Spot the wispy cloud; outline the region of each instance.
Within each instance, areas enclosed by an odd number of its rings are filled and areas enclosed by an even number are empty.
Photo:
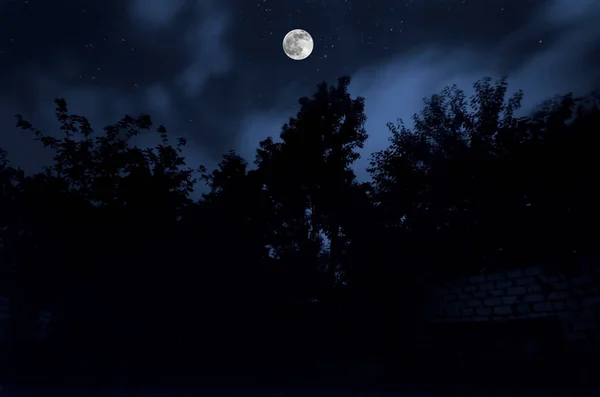
[[[360,179],[369,178],[366,169],[371,154],[388,146],[389,133],[385,123],[401,118],[410,123],[412,115],[420,111],[423,105],[422,99],[440,91],[446,86],[456,84],[470,95],[473,82],[485,77],[499,78],[507,74],[511,90],[523,89],[525,93],[524,109],[530,109],[548,97],[568,92],[585,93],[600,83],[600,69],[592,67],[598,63],[585,62],[598,50],[595,46],[600,38],[600,26],[597,22],[600,15],[600,2],[593,0],[570,1],[566,0],[554,0],[550,5],[540,9],[528,24],[485,52],[459,48],[443,48],[432,45],[407,54],[401,55],[389,62],[362,69],[353,75],[352,94],[366,97],[367,129],[370,136],[362,153],[362,157],[354,166]],[[277,135],[280,127],[291,114],[271,111],[260,115],[249,116],[245,135],[257,141],[267,135]],[[531,49],[524,58],[518,59],[523,47]],[[256,125],[250,120],[261,120]],[[268,126],[274,130],[265,131]],[[246,146],[243,151],[249,152]]]

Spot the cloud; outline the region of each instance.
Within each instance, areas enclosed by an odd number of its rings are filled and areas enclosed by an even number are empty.
[[[401,118],[410,124],[411,116],[422,109],[422,99],[440,91],[446,86],[456,84],[468,94],[472,94],[472,83],[484,77],[499,78],[507,74],[511,90],[523,89],[525,94],[524,109],[531,109],[542,101],[557,94],[572,92],[583,95],[600,84],[600,70],[592,66],[598,64],[584,61],[594,54],[600,35],[600,24],[596,23],[600,15],[600,3],[593,0],[583,0],[576,2],[565,0],[553,0],[549,7],[539,9],[530,22],[486,51],[457,48],[452,49],[430,46],[397,57],[391,61],[358,70],[352,77],[351,94],[366,97],[367,130],[369,139],[361,153],[362,157],[355,165],[357,176],[363,180],[368,178],[367,168],[370,154],[387,146],[389,134],[385,123]],[[265,127],[275,125],[269,118],[277,118],[279,127],[285,122],[290,113],[277,117],[272,110],[260,115],[249,116],[247,120],[262,120],[257,124]],[[246,128],[245,136],[258,136],[256,124]],[[279,129],[264,132],[265,136],[278,134]]]
[[[131,0],[129,11],[132,17],[140,22],[142,26],[164,27],[173,21],[173,20],[181,11],[185,3],[185,0]]]
[[[178,83],[187,96],[194,96],[200,94],[207,80],[213,76],[227,73],[232,65],[232,57],[231,52],[224,44],[224,36],[231,23],[230,15],[224,11],[216,7],[212,1],[196,1],[193,11],[196,15],[197,21],[189,25],[184,37],[184,41],[189,51],[190,63],[178,77]]]
[[[256,114],[251,117],[245,119],[242,128],[244,133],[239,136],[236,145],[238,154],[245,158],[250,164],[250,168],[252,168],[259,142],[269,136],[274,136],[280,129],[284,121],[280,121],[281,111],[273,111],[269,113]]]
[[[215,75],[227,73],[231,67],[231,52],[224,43],[224,36],[230,26],[230,14],[223,9],[218,7],[216,1],[206,0],[198,0],[185,2],[184,0],[132,0],[129,9],[131,19],[140,29],[152,32],[151,30],[178,29],[182,23],[184,27],[179,38],[185,49],[186,63],[175,76],[171,76],[175,84],[189,97],[194,97],[201,94],[206,82]]]
[[[180,29],[179,38],[185,61],[176,72],[153,83],[144,90],[142,105],[143,111],[151,114],[156,124],[165,124],[172,136],[182,136],[188,139],[188,144],[183,154],[191,168],[203,163],[210,167],[216,165],[217,156],[210,152],[211,127],[219,124],[218,116],[210,111],[210,106],[202,105],[206,96],[205,87],[211,79],[228,73],[232,66],[232,52],[225,42],[225,37],[231,25],[231,15],[220,3],[210,0],[181,1],[161,0],[148,1],[136,0],[130,16],[133,21],[149,30]],[[145,136],[140,141],[141,145],[148,146],[158,143],[156,137]],[[202,134],[196,134],[199,129]]]
[[[96,128],[113,123],[125,114],[150,113],[156,124],[165,124],[171,134],[188,138],[190,148],[185,152],[192,165],[201,162],[212,168],[225,150],[234,147],[251,162],[259,141],[270,135],[277,136],[283,123],[297,111],[297,98],[313,94],[318,78],[332,79],[351,70],[353,78],[351,93],[367,98],[368,131],[371,135],[356,171],[363,177],[369,154],[386,146],[388,134],[385,124],[399,117],[408,118],[423,107],[421,98],[439,91],[446,85],[456,83],[467,90],[475,80],[485,76],[497,77],[508,73],[511,87],[525,89],[527,107],[557,93],[571,90],[584,91],[599,80],[598,70],[590,68],[594,42],[599,37],[598,4],[595,0],[554,0],[532,16],[519,7],[519,18],[530,21],[524,26],[520,19],[510,35],[501,29],[487,37],[473,34],[472,29],[455,29],[459,39],[435,47],[422,41],[440,43],[439,25],[423,34],[416,10],[403,24],[406,31],[393,51],[388,28],[373,32],[375,44],[391,46],[385,54],[372,45],[355,57],[359,32],[341,19],[348,26],[335,51],[322,45],[307,62],[290,64],[280,50],[280,38],[287,30],[281,24],[262,42],[263,29],[256,29],[255,3],[209,0],[128,0],[107,6],[102,1],[86,20],[78,7],[67,6],[51,18],[42,18],[43,12],[31,23],[53,33],[26,44],[32,46],[0,76],[0,81],[6,88],[0,96],[0,126],[4,131],[0,145],[8,150],[11,159],[29,170],[36,170],[47,161],[27,135],[14,130],[13,114],[20,111],[37,126],[47,131],[55,126],[52,101],[55,96],[65,96],[73,111],[89,117]],[[70,28],[55,32],[53,26],[69,26],[69,21],[85,21],[85,39],[74,37]],[[307,14],[302,26],[318,31],[321,15]],[[337,25],[325,24],[321,36],[340,35]],[[493,40],[504,37],[486,51],[470,44]],[[466,8],[472,21],[478,9]],[[456,22],[443,14],[448,26]],[[389,59],[389,54],[401,51],[402,55]],[[330,55],[326,61],[315,56]]]
[[[541,16],[541,20],[560,25],[569,23],[580,24],[583,22],[587,23],[596,22],[597,24],[597,17],[600,10],[600,3],[596,0],[579,0],[575,1],[567,0],[554,0],[551,4]]]
[[[149,112],[156,124],[164,124],[174,136],[186,136],[195,152],[187,155],[192,159],[216,157],[200,149],[207,137],[197,131],[209,130],[205,126],[218,124],[218,114],[205,110],[206,84],[213,78],[227,72],[231,66],[231,52],[223,39],[231,25],[229,10],[223,9],[221,3],[208,0],[127,0],[121,3],[92,12],[96,17],[80,30],[85,33],[85,39],[72,40],[51,29],[55,25],[61,26],[84,17],[79,8],[68,7],[58,15],[30,22],[55,33],[50,42],[43,36],[40,48],[52,48],[57,43],[69,42],[51,54],[33,47],[10,64],[14,73],[0,74],[0,81],[5,89],[0,96],[0,127],[2,131],[0,146],[7,150],[12,161],[30,172],[38,171],[49,161],[48,152],[32,142],[32,137],[14,129],[14,113],[21,113],[37,127],[51,134],[57,130],[52,101],[56,97],[65,97],[72,112],[88,117],[97,130],[120,119],[125,113],[133,115]],[[157,139],[146,135],[140,140],[150,145]]]
[[[171,94],[165,86],[161,84],[154,84],[147,88],[145,94],[146,103],[146,107],[150,113],[154,114],[157,112],[162,114],[167,112],[173,111],[172,105],[172,99]]]
[[[380,77],[373,81],[371,71],[359,72],[354,78],[353,93],[367,97],[367,128],[370,138],[361,158],[356,165],[357,176],[367,178],[366,168],[370,153],[387,147],[389,134],[385,126],[386,122],[401,118],[410,124],[411,116],[422,109],[422,98],[438,92],[446,86],[456,84],[468,94],[473,94],[472,85],[476,80],[485,77],[499,78],[508,74],[509,87],[514,91],[521,88],[525,94],[523,110],[528,111],[545,99],[564,93],[586,94],[600,83],[600,70],[582,61],[593,52],[600,36],[600,26],[596,22],[600,14],[600,2],[583,0],[579,3],[562,0],[555,0],[549,8],[538,13],[529,25],[486,53],[463,51],[450,52],[432,48],[410,57],[401,57],[382,67],[379,72]],[[504,60],[516,56],[510,52],[520,43],[528,40],[539,44],[539,50],[532,52],[516,69],[508,69]],[[536,34],[549,26],[559,30],[552,42],[546,45]]]

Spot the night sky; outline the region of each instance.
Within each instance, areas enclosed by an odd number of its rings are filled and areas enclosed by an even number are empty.
[[[595,0],[135,0],[0,0],[0,146],[8,150],[11,161],[29,171],[37,171],[49,158],[28,134],[15,130],[13,114],[20,113],[48,134],[55,130],[53,98],[64,96],[73,112],[88,116],[98,129],[128,114],[150,113],[157,124],[165,124],[172,134],[189,138],[187,157],[192,166],[202,163],[212,168],[223,153],[234,148],[251,162],[259,140],[278,134],[282,124],[297,111],[297,98],[314,93],[317,82],[326,80],[332,83],[344,73],[353,77],[352,94],[366,96],[369,138],[363,158],[357,163],[357,172],[362,178],[369,152],[385,147],[388,136],[385,124],[400,117],[408,118],[422,107],[422,99],[453,83],[467,89],[480,77],[508,75],[511,87],[525,89],[527,107],[549,96],[570,91],[582,94],[600,85],[599,53],[593,54],[600,37],[600,2]],[[312,55],[304,61],[291,61],[282,50],[282,38],[293,28],[307,29],[316,42]]]

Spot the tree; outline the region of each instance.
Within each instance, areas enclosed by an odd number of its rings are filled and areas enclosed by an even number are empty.
[[[585,107],[568,95],[547,103],[530,117],[516,118],[515,113],[520,107],[521,91],[506,100],[507,83],[504,79],[494,83],[487,79],[474,84],[475,93],[469,102],[461,90],[452,87],[426,101],[424,110],[413,118],[414,128],[408,128],[401,121],[398,126],[389,125],[392,134],[390,147],[373,155],[371,172],[374,180],[375,200],[385,213],[388,225],[410,232],[412,257],[425,271],[460,272],[478,271],[508,260],[545,260],[562,252],[561,257],[575,248],[564,223],[559,226],[557,215],[565,210],[572,213],[574,202],[566,206],[565,193],[588,185],[574,186],[585,158],[586,174],[595,176],[599,166],[592,159],[579,144],[583,142],[594,143],[588,120],[594,119],[597,108]],[[569,227],[581,228],[590,222],[581,217]],[[591,215],[597,212],[593,205],[583,210]],[[570,160],[557,162],[560,157]]]
[[[223,277],[228,280],[227,294],[235,295],[235,291],[246,296],[245,301],[248,301],[250,297],[242,292],[251,289],[257,292],[261,290],[258,286],[266,270],[268,254],[268,239],[271,217],[269,202],[256,172],[247,170],[248,163],[232,150],[224,156],[217,168],[209,173],[202,167],[202,178],[209,188],[209,192],[203,195],[197,215],[196,220],[204,223],[204,229],[212,235],[202,238],[211,241],[212,253],[207,254],[211,259],[222,263],[216,270],[223,273]],[[233,244],[237,249],[231,249]]]
[[[0,245],[3,249],[0,250],[0,272],[11,271],[15,262],[17,239],[19,234],[18,230],[19,218],[17,210],[18,206],[18,198],[20,194],[20,182],[24,177],[22,170],[13,168],[8,161],[6,151],[0,148],[0,206],[3,210],[0,220]]]
[[[63,325],[64,357],[94,348],[100,341],[126,341],[136,365],[162,367],[160,363],[178,361],[182,367],[202,364],[203,373],[224,364],[232,356],[247,358],[241,370],[247,373],[259,358],[271,358],[270,373],[287,363],[300,371],[325,356],[345,358],[375,354],[395,362],[402,335],[413,330],[398,321],[395,312],[414,313],[421,287],[433,276],[469,274],[523,261],[565,261],[575,253],[597,254],[600,162],[596,155],[600,110],[598,94],[576,99],[571,94],[548,100],[529,116],[517,117],[523,93],[508,97],[506,80],[477,82],[471,99],[455,86],[426,100],[423,111],[413,117],[413,126],[388,124],[391,134],[389,147],[373,155],[370,170],[372,182],[357,182],[352,166],[366,139],[364,98],[352,98],[348,91],[350,79],[344,76],[333,86],[321,83],[312,98],[300,98],[300,111],[283,126],[278,139],[268,138],[259,143],[254,169],[234,151],[227,152],[214,170],[198,169],[209,190],[197,202],[189,198],[196,182],[181,153],[186,141],[169,144],[165,127],[158,127],[159,145],[148,149],[135,146],[135,137],[152,127],[149,116],[127,117],[97,134],[84,117],[69,113],[64,99],[56,102],[61,138],[46,135],[19,116],[18,125],[55,153],[53,162],[43,172],[28,176],[11,165],[0,150],[1,253],[16,271],[19,286],[32,319],[36,310],[50,307]],[[98,356],[109,360],[111,343],[105,343]]]
[[[351,78],[341,77],[336,86],[329,86],[325,83],[320,84],[312,99],[302,97],[299,101],[301,108],[296,117],[283,126],[279,143],[270,138],[261,142],[256,161],[258,172],[263,175],[264,185],[282,222],[273,237],[273,246],[276,254],[289,263],[294,262],[304,269],[319,269],[319,255],[323,249],[324,237],[329,241],[329,258],[326,269],[328,284],[333,286],[342,262],[341,255],[346,243],[343,229],[344,219],[349,210],[344,208],[345,200],[355,181],[355,175],[350,165],[360,157],[356,150],[362,148],[367,136],[364,126],[364,99],[360,97],[352,99],[348,91]]]
[[[147,327],[156,311],[170,307],[181,273],[190,270],[181,253],[179,237],[181,218],[193,204],[189,196],[195,182],[181,154],[185,141],[181,139],[174,148],[168,143],[165,127],[157,127],[160,143],[154,148],[140,149],[131,140],[152,125],[150,118],[144,115],[137,118],[127,116],[114,125],[105,128],[103,134],[95,134],[86,118],[69,113],[65,100],[57,99],[56,114],[63,136],[58,138],[42,133],[19,115],[17,126],[34,134],[35,138],[55,153],[54,161],[44,172],[19,179],[16,197],[18,221],[14,229],[20,236],[17,245],[12,247],[18,266],[18,282],[32,308],[50,308],[62,322],[64,332],[71,333],[69,343],[75,350],[94,339],[92,335],[102,335],[103,340],[108,340],[125,331],[135,332],[128,318],[134,313],[144,321],[137,321],[136,329]],[[152,333],[161,333],[167,327],[151,327]],[[158,287],[169,299],[156,293]],[[102,321],[105,316],[112,318],[110,322]]]

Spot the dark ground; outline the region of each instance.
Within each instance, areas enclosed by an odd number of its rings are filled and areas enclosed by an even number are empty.
[[[113,366],[98,357],[80,357],[68,365],[53,366],[49,363],[37,365],[35,370],[14,372],[4,382],[2,397],[41,396],[77,396],[142,397],[165,396],[252,396],[271,397],[322,396],[326,397],[349,396],[512,396],[600,396],[600,359],[563,356],[558,360],[543,362],[491,361],[481,360],[472,362],[444,360],[431,351],[407,353],[395,363],[379,363],[378,369],[371,373],[359,364],[343,366],[339,364],[329,365],[327,370],[321,361],[309,364],[306,359],[295,364],[290,359],[277,361],[277,357],[272,356],[273,362],[267,366],[265,356],[258,358],[255,366],[244,364],[233,365],[231,361],[215,360],[212,366],[199,356],[195,363],[189,356],[185,361],[176,362],[177,357],[163,354],[154,361],[136,360],[114,352]]]
[[[545,350],[528,357],[519,349],[497,342],[511,332],[522,334],[520,327],[505,328],[482,325],[438,327],[429,331],[428,336],[436,342],[418,348],[409,343],[408,337],[390,326],[359,328],[356,324],[336,322],[317,332],[302,328],[300,324],[308,324],[295,312],[294,321],[274,331],[271,338],[227,322],[210,333],[191,332],[179,338],[174,334],[169,338],[150,335],[125,339],[102,332],[91,332],[84,337],[52,342],[16,341],[2,351],[7,366],[1,375],[2,397],[40,396],[149,397],[157,396],[182,397],[205,396],[317,397],[358,396],[566,396],[600,396],[600,357],[589,354],[568,354],[558,343],[559,335],[549,333],[550,326],[548,322],[527,323],[527,330],[545,342]],[[325,317],[311,324],[326,325]],[[456,350],[463,351],[462,357],[457,357]]]

